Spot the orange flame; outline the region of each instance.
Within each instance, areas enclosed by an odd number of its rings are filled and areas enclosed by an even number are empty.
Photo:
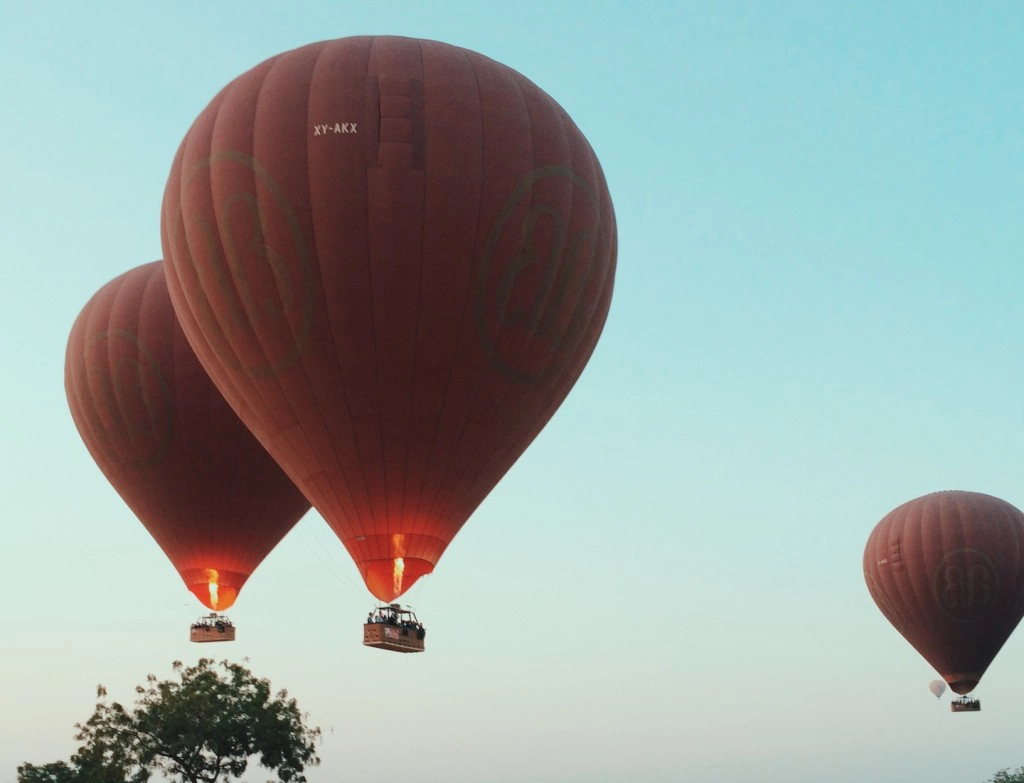
[[[218,580],[219,582],[219,574],[217,570],[213,569],[207,569],[208,586],[210,598],[210,605],[214,610],[218,610],[219,596],[218,594],[219,590]]]
[[[403,592],[402,585],[405,568],[404,559],[400,557],[393,560],[393,589],[395,594],[398,595]]]
[[[403,534],[399,533],[394,533],[391,537],[391,543],[392,551],[397,557],[393,558],[392,583],[393,592],[397,595],[401,594],[404,590],[403,585],[405,568],[404,557],[405,553],[404,538]]]

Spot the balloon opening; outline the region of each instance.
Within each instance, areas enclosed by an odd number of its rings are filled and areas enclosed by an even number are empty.
[[[249,575],[240,573],[209,568],[193,569],[182,572],[182,577],[188,588],[203,605],[214,611],[225,611],[233,605],[242,586]]]
[[[432,572],[434,564],[421,558],[400,557],[365,561],[359,565],[364,581],[372,595],[382,602],[389,603],[410,589],[421,576]]]
[[[947,680],[951,689],[956,693],[960,695],[965,695],[971,692],[978,684],[980,677],[965,676],[954,680],[952,679]]]

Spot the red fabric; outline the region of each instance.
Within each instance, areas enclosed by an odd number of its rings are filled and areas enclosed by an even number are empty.
[[[867,542],[863,563],[865,578],[873,599],[892,624],[959,694],[970,693],[1024,614],[1024,514],[1008,503],[989,495],[951,490],[927,495],[899,506],[879,522]]]
[[[597,342],[609,309],[616,257],[616,231],[612,205],[599,163],[582,134],[555,101],[518,73],[481,55],[437,42],[388,37],[359,37],[313,44],[275,57],[231,82],[202,112],[180,146],[167,185],[161,222],[169,288],[185,332],[214,382],[340,537],[375,597],[391,601],[434,565],[461,526],[547,422],[575,383]],[[390,578],[400,557],[406,571],[400,583]]]
[[[197,598],[207,607],[221,611],[229,608],[252,571],[311,506],[228,406],[195,357],[178,324],[167,291],[162,261],[138,267],[106,284],[86,305],[71,330],[66,356],[65,385],[72,416],[88,450],[108,480],[149,531]],[[217,583],[217,603],[211,599],[210,583]]]

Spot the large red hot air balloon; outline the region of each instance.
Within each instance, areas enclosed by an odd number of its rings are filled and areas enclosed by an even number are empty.
[[[390,602],[432,569],[460,527],[548,421],[578,379],[596,344],[610,306],[616,254],[615,216],[600,165],[584,136],[559,104],[522,75],[482,55],[438,42],[392,37],[356,37],[314,44],[273,57],[227,85],[198,117],[179,148],[166,186],[161,230],[172,299],[188,338],[219,389],[342,539],[375,597]]]
[[[929,494],[899,506],[881,520],[870,535],[862,562],[868,589],[884,615],[906,639],[934,667],[956,694],[969,694],[1024,615],[1024,514],[1011,504],[989,495],[958,490]]]
[[[136,268],[107,283],[85,306],[72,328],[66,353],[65,385],[72,416],[88,450],[108,480],[148,530],[200,602],[213,610],[227,610],[254,569],[311,506],[228,406],[198,362],[178,324],[167,291],[162,262],[153,262]]]

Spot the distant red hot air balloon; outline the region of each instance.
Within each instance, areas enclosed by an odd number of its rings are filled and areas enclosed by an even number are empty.
[[[882,613],[958,694],[969,694],[1024,615],[1024,514],[1012,505],[992,496],[973,492],[949,491],[926,495],[899,506],[880,521],[869,537],[862,564],[868,589]]]
[[[107,283],[85,306],[72,328],[66,354],[65,385],[72,416],[88,450],[108,480],[155,539],[197,599],[212,610],[227,610],[254,569],[311,506],[229,407],[201,367],[178,324],[167,291],[162,262],[153,262],[136,268]]]
[[[390,602],[431,570],[461,526],[544,426],[574,385],[594,349],[609,310],[615,266],[617,228],[602,169],[587,141],[561,106],[524,76],[484,56],[439,42],[392,37],[356,37],[313,44],[270,59],[230,83],[199,116],[179,148],[166,186],[162,232],[171,297],[188,338],[219,389],[342,539],[375,597]]]

